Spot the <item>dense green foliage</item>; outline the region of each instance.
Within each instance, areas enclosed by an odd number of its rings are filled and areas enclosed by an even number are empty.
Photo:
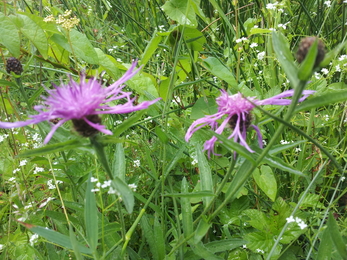
[[[271,259],[347,259],[346,207],[347,203],[345,172],[347,158],[346,145],[346,86],[347,58],[346,53],[347,1],[337,0],[330,1],[208,0],[82,0],[13,0],[1,2],[0,11],[0,46],[2,61],[0,68],[0,121],[21,121],[36,113],[32,107],[41,104],[52,84],[67,83],[71,74],[75,81],[81,72],[103,79],[108,86],[123,75],[133,60],[138,59],[142,71],[127,82],[126,90],[134,93],[139,102],[162,98],[147,110],[127,114],[103,115],[103,124],[114,133],[110,137],[100,134],[94,139],[79,137],[69,121],[59,128],[47,145],[41,144],[50,129],[49,122],[15,129],[0,129],[0,259]],[[298,96],[304,88],[317,92],[299,105],[283,106],[268,105],[254,109],[252,118],[263,134],[264,149],[259,148],[256,131],[248,129],[247,142],[255,152],[251,153],[238,143],[227,139],[232,130],[217,137],[222,141],[216,148],[217,156],[208,157],[202,144],[215,134],[207,127],[195,132],[190,141],[185,141],[186,131],[194,120],[217,112],[216,99],[222,89],[263,100],[293,88]],[[314,66],[319,45],[315,43],[302,63],[298,64],[295,54],[301,39],[306,36],[317,36],[324,42],[327,53],[319,68]],[[22,63],[23,73],[6,72],[7,59],[14,56]]]

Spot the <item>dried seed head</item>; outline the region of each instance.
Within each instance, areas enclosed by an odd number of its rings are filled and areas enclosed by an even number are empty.
[[[85,137],[89,137],[93,136],[99,132],[99,131],[91,126],[83,119],[72,119],[73,124],[74,128],[81,136]],[[90,121],[95,124],[101,124],[101,118],[97,115],[89,115],[85,117]]]
[[[6,66],[6,71],[9,73],[13,72],[18,75],[20,75],[23,71],[22,65],[21,62],[17,59],[13,57],[11,57],[7,59]]]
[[[240,129],[243,130],[243,126],[245,126],[246,131],[247,130],[251,124],[253,117],[251,113],[247,113],[246,116],[246,120],[244,121],[241,117],[240,122]],[[228,122],[231,128],[232,129],[234,130],[236,126],[236,123],[238,119],[238,115],[236,114],[235,114],[230,118],[229,122]]]
[[[325,48],[324,44],[322,40],[316,37],[306,37],[302,39],[299,45],[298,52],[297,50],[296,56],[299,63],[301,63],[305,58],[310,48],[314,42],[318,39],[318,50],[314,66],[314,68],[319,66],[318,65],[323,61],[325,54]]]

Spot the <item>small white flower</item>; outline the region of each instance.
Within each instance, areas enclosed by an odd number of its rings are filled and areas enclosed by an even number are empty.
[[[4,246],[3,244],[0,244],[0,251],[3,250]]]
[[[243,37],[239,39],[236,39],[236,43],[245,42],[249,41],[248,40],[248,38],[244,37]]]
[[[295,220],[293,216],[291,215],[290,217],[286,218],[287,223],[291,223],[296,221]]]
[[[339,179],[343,182],[344,181],[346,177],[343,176]]]
[[[20,169],[18,168],[14,170],[13,171],[14,175],[15,173],[20,171]]]
[[[321,69],[321,72],[325,75],[327,75],[329,72],[329,70],[325,68]]]
[[[92,182],[93,183],[98,181],[98,179],[93,177],[92,176],[90,182]]]
[[[263,250],[258,248],[259,249],[256,249],[257,254],[258,253],[260,253],[264,254],[264,251]]]
[[[40,167],[35,167],[33,174],[37,174],[39,172],[43,172],[44,170],[44,168]]]
[[[100,188],[101,187],[101,183],[99,182],[97,182],[96,185],[96,187]]]
[[[316,79],[320,79],[321,77],[322,76],[318,73],[316,72],[315,71],[314,76]]]
[[[135,167],[139,167],[140,165],[140,160],[135,160],[133,163],[134,168]]]
[[[276,10],[276,6],[278,5],[278,2],[274,2],[276,3],[269,3],[266,5],[266,9],[271,10]]]
[[[96,189],[91,189],[91,192],[99,192],[101,190],[98,188],[94,188]]]
[[[250,46],[250,48],[254,48],[258,46],[258,44],[256,43],[251,43]]]
[[[331,5],[331,1],[325,1],[324,4],[328,7],[332,6]]]
[[[33,245],[37,242],[39,235],[38,234],[33,234],[30,239],[29,241],[31,246],[35,246]]]
[[[116,120],[114,123],[114,125],[119,125],[123,122],[120,120]]]
[[[242,248],[247,249],[247,246],[245,245],[243,245]]]
[[[44,202],[39,205],[39,208],[45,207],[49,202],[55,199],[54,197],[48,197]]]
[[[297,153],[302,151],[301,148],[297,147],[296,149],[295,147],[295,152]]]
[[[335,66],[336,73],[337,72],[341,72],[341,69],[339,64]]]
[[[347,55],[342,55],[337,59],[340,61],[347,60]]]
[[[266,140],[262,140],[263,144],[263,145],[267,145],[267,144]]]
[[[12,177],[7,181],[11,182],[15,182],[16,180],[16,178],[14,177]]]
[[[305,229],[307,226],[307,224],[306,224],[302,221],[299,223],[298,224],[301,229]]]
[[[263,60],[265,56],[265,51],[258,53],[257,57],[259,60]]]
[[[25,166],[27,162],[27,160],[24,160],[20,161],[19,167],[20,166]]]
[[[104,183],[100,186],[103,188],[110,187],[111,185],[111,180],[107,180],[109,181],[104,181]]]
[[[25,217],[18,218],[18,221],[24,222],[27,218],[26,217]]]
[[[135,184],[128,184],[128,187],[134,191],[136,191],[137,187],[137,185]]]
[[[291,143],[289,141],[281,140],[280,142],[282,145]]]

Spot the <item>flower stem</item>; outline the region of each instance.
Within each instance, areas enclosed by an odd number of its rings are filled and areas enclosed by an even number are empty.
[[[104,149],[104,145],[100,143],[97,139],[97,136],[91,136],[90,139],[91,144],[93,147],[100,162],[103,166],[109,178],[112,180],[114,179],[112,173],[110,166],[109,166],[107,157]]]

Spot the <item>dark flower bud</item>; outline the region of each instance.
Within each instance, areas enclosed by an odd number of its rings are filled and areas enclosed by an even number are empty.
[[[297,61],[300,63],[304,60],[310,48],[314,42],[318,39],[318,50],[314,66],[314,68],[318,67],[318,66],[323,60],[325,56],[325,46],[322,40],[316,37],[305,37],[300,42],[298,50],[296,54]]]
[[[22,65],[21,62],[17,59],[13,57],[11,57],[7,59],[6,66],[6,71],[9,73],[13,72],[18,75],[20,75],[23,71]]]
[[[74,128],[81,136],[85,137],[89,137],[93,136],[99,132],[98,130],[91,126],[83,119],[72,119],[72,121]],[[97,115],[89,115],[85,117],[88,118],[86,119],[95,124],[101,124],[101,118]]]

